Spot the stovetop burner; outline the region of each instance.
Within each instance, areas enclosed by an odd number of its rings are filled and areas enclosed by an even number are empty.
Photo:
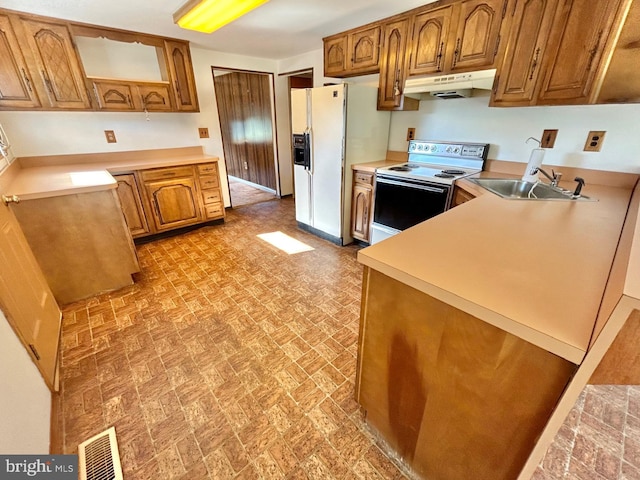
[[[462,175],[466,173],[465,171],[457,169],[444,169],[446,170],[442,170],[443,175],[444,174],[453,175]],[[449,177],[448,177],[446,178],[451,178]]]
[[[412,169],[407,166],[392,166],[394,167],[390,167],[389,170],[396,171],[408,172]]]
[[[448,173],[447,174],[444,170],[443,172],[434,174],[435,177],[442,178],[455,178],[456,175]]]

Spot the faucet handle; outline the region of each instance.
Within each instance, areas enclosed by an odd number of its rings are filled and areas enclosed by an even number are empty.
[[[562,172],[558,172],[556,173],[552,168],[552,172],[553,180],[552,182],[553,186],[557,186],[560,181],[562,176]]]
[[[575,190],[573,194],[573,198],[576,198],[580,196],[581,190],[585,183],[584,179],[580,177],[575,177],[574,181],[578,182],[578,183]]]

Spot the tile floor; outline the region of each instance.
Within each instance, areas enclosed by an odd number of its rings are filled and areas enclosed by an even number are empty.
[[[287,478],[294,479],[403,478],[403,474],[383,453],[363,423],[353,396],[362,268],[356,261],[357,246],[340,248],[297,229],[293,215],[292,199],[255,204],[230,211],[225,225],[204,228],[176,237],[156,241],[137,247],[142,270],[133,286],[64,307],[62,376],[64,452],[75,453],[78,443],[114,424],[116,428],[125,479]],[[314,251],[289,256],[259,239],[255,235],[280,230],[314,247]]]
[[[353,396],[362,266],[356,263],[357,246],[340,248],[297,229],[293,215],[293,199],[255,204],[230,210],[225,225],[204,228],[176,237],[156,241],[137,247],[142,270],[133,286],[64,307],[62,376],[64,453],[76,452],[78,443],[115,424],[126,479],[346,479],[404,479],[401,469],[389,459],[363,423]],[[640,387],[587,387],[532,478],[536,480],[640,480]],[[256,238],[257,234],[280,230],[314,247],[313,251],[290,256]]]

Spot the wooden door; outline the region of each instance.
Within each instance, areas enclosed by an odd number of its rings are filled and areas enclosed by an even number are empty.
[[[213,76],[226,163],[228,174],[271,189],[276,190],[275,159],[273,144],[271,93],[268,75],[243,72],[232,72],[227,74]]]
[[[617,8],[620,4],[620,0],[594,0],[587,2],[575,0],[566,0],[558,5],[548,48],[548,54],[545,60],[545,75],[536,104],[587,104],[596,78],[596,73],[604,52],[604,48],[612,28]]]
[[[35,91],[35,88],[12,25],[9,19],[6,15],[0,15],[0,107],[15,108],[32,108],[40,106],[40,102]]]
[[[448,71],[452,72],[492,68],[495,66],[494,61],[498,51],[498,45],[502,23],[506,10],[507,0],[463,0],[459,5],[459,12],[455,29],[455,37],[451,37],[449,44],[449,50],[447,54],[451,61]]]
[[[34,361],[50,389],[54,390],[59,348],[61,325],[61,313],[41,270],[14,216],[8,207],[0,202],[0,306],[12,327]]]
[[[530,105],[534,103],[535,91],[547,45],[552,21],[557,3],[551,0],[527,0],[516,4],[513,24],[511,28],[503,64],[499,74],[492,99],[492,105]]]
[[[378,99],[378,109],[393,109],[401,107],[403,99],[402,90],[404,87],[405,71],[405,54],[407,46],[408,20],[407,18],[385,24],[382,50],[382,54],[380,62],[380,77]]]
[[[136,180],[135,174],[129,174],[113,175],[118,184],[117,192],[125,219],[132,236],[137,236],[146,234],[150,232],[149,226],[144,211],[139,190]]]
[[[324,75],[330,77],[334,76],[339,77],[343,76],[346,72],[347,35],[343,35],[338,37],[324,40]]]
[[[358,73],[356,74],[375,73],[378,69],[380,46],[381,25],[376,26],[350,34],[348,38],[348,50],[350,55],[349,62],[349,74]]]
[[[409,75],[441,73],[446,63],[447,38],[449,34],[450,24],[452,16],[453,6],[448,6],[431,10],[416,16],[414,20],[414,24],[411,42],[412,46],[412,52],[411,61],[409,67]]]
[[[189,225],[196,223],[202,220],[200,212],[195,177],[151,182],[146,182],[145,187],[150,202],[152,206],[155,226],[157,231],[162,231]]]
[[[188,43],[175,41],[165,41],[165,48],[170,75],[176,96],[176,108],[180,111],[188,111],[195,112],[199,111],[197,95],[190,52]]]
[[[22,19],[22,24],[38,70],[32,74],[39,77],[42,83],[38,82],[42,89],[44,94],[41,98],[48,98],[51,107],[67,109],[90,109],[91,105],[84,84],[84,74],[66,25]]]

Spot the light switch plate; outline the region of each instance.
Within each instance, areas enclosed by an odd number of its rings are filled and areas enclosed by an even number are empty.
[[[117,140],[115,134],[113,130],[106,130],[104,131],[107,142],[108,143],[117,143]]]

